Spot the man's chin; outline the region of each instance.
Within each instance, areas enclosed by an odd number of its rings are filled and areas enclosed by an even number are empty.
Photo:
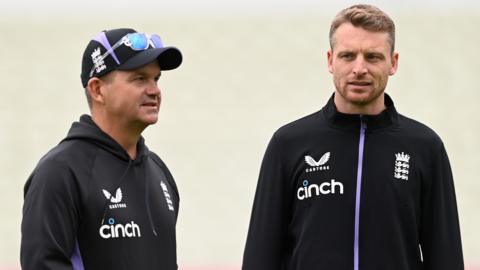
[[[149,119],[143,122],[147,125],[152,125],[157,123],[158,121],[158,117],[157,117],[153,119]]]
[[[347,99],[350,103],[361,106],[369,104],[371,101],[372,103],[372,97],[367,93],[349,93],[347,97]]]
[[[158,114],[150,114],[145,116],[140,119],[142,123],[144,123],[146,126],[156,124],[158,120]]]
[[[381,91],[370,89],[368,91],[357,89],[349,89],[347,93],[345,98],[351,103],[359,105],[367,105],[375,101],[382,96],[383,91]]]

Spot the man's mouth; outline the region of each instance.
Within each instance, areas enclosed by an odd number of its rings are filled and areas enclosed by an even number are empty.
[[[153,107],[158,107],[158,103],[154,101],[150,101],[142,103],[142,106]]]
[[[352,81],[348,82],[348,84],[356,86],[367,86],[371,85],[371,82],[365,81]]]

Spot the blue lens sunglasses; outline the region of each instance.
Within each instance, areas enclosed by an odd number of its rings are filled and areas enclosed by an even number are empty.
[[[142,51],[148,49],[150,46],[154,48],[163,48],[163,43],[160,37],[156,34],[149,35],[142,33],[130,33],[121,38],[117,43],[110,47],[110,44],[104,32],[102,32],[95,40],[100,42],[107,50],[100,58],[98,61],[100,62],[110,55],[112,56],[118,65],[120,65],[120,62],[117,57],[114,51],[120,46],[123,45],[127,46],[136,51]],[[89,76],[91,78],[96,68],[96,65],[94,65],[91,70]]]

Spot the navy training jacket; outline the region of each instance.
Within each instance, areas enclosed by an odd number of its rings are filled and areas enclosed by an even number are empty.
[[[121,146],[95,125],[89,116],[85,115],[72,125],[67,137],[57,146],[42,158],[27,181],[24,191],[25,199],[23,209],[21,249],[21,265],[23,270],[137,269],[144,270],[156,269],[169,270],[177,269],[175,227],[178,213],[179,197],[173,177],[161,159],[146,147],[143,138],[138,141],[136,159],[132,160]]]
[[[243,270],[436,270],[464,270],[458,217],[453,180],[448,158],[442,141],[433,131],[424,125],[397,113],[390,97],[385,95],[386,110],[377,116],[343,114],[337,111],[332,97],[322,110],[286,125],[275,132],[268,146],[262,164],[255,197],[243,260]]]

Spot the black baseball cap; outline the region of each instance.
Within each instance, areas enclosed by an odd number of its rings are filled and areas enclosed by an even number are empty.
[[[82,65],[81,79],[83,87],[86,87],[90,78],[95,77],[100,77],[114,70],[132,70],[143,66],[157,59],[161,70],[171,70],[177,68],[182,62],[182,54],[176,47],[164,47],[160,38],[158,35],[147,35],[128,28],[120,28],[118,29],[106,30],[101,32],[89,42],[83,54]]]

